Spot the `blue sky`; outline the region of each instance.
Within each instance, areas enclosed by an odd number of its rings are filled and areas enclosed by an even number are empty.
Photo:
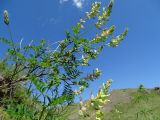
[[[134,88],[143,83],[147,87],[152,87],[160,85],[160,40],[159,36],[160,34],[160,0],[115,0],[113,11],[111,15],[109,25],[115,24],[117,29],[115,34],[121,33],[125,27],[129,27],[129,32],[126,38],[118,48],[105,48],[96,61],[91,61],[91,65],[88,70],[91,70],[97,67],[102,70],[102,74],[100,78],[96,81],[91,84],[89,89],[84,94],[84,96],[88,97],[88,91],[93,91],[93,93],[96,93],[101,84],[108,79],[113,79],[113,83],[110,89],[129,88]],[[65,37],[64,31],[65,29],[70,30],[73,25],[78,21],[80,17],[84,15],[86,11],[88,11],[91,4],[95,0],[28,0],[1,0],[0,7],[1,16],[5,8],[9,11],[11,22],[11,27],[13,35],[15,41],[19,41],[23,38],[23,41],[27,43],[31,41],[31,40],[38,41],[43,38],[44,38],[50,42],[61,40]],[[3,23],[3,19],[0,16],[0,36],[8,37],[7,29]],[[106,6],[109,0],[101,0],[102,6]],[[1,46],[1,56],[5,55],[5,47]]]

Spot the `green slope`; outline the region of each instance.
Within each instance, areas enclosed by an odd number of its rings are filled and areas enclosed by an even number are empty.
[[[111,102],[104,106],[103,110],[105,114],[104,115],[104,120],[160,120],[160,92],[159,88],[155,90],[156,89],[148,89],[141,88],[137,89],[127,89],[115,90],[111,92],[111,94],[110,98]],[[76,109],[72,110],[72,111],[69,117],[69,120],[95,120],[95,116],[94,113],[88,118],[78,118],[77,110],[75,110],[79,107],[75,107]]]
[[[109,112],[105,112],[105,120],[160,120],[160,96],[159,91],[151,90],[145,90],[141,91],[137,90],[137,91],[130,94],[131,99],[130,100],[128,103],[119,102],[118,104],[114,105],[113,109]],[[128,91],[126,90],[125,92],[127,93]]]

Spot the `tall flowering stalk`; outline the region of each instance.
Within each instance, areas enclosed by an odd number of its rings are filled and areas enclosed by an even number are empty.
[[[91,115],[87,112],[91,109],[93,109],[95,111],[96,119],[97,120],[103,120],[103,113],[102,109],[105,104],[110,101],[108,98],[110,95],[108,92],[108,90],[112,82],[112,80],[108,80],[105,84],[103,84],[101,88],[100,87],[98,94],[94,97],[92,94],[90,100],[88,102],[84,103],[81,98],[80,102],[80,106],[79,115],[83,117],[91,117]]]

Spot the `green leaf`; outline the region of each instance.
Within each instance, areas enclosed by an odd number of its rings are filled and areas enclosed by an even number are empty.
[[[16,52],[14,50],[10,49],[8,49],[8,53],[11,55],[12,55]]]
[[[62,95],[62,96],[55,98],[53,98],[51,103],[54,105],[57,105],[62,103],[67,100],[67,96],[66,95]]]
[[[72,29],[74,33],[74,34],[78,34],[80,31],[81,27],[81,23],[77,23],[77,25],[73,26]]]
[[[16,57],[17,55],[21,60],[25,60],[25,56],[24,55],[20,53],[16,53]]]
[[[47,62],[41,62],[41,66],[42,68],[49,67],[49,63]]]
[[[12,41],[7,39],[3,37],[0,37],[0,41],[2,41],[2,42],[7,44],[11,46],[15,45],[14,44]]]
[[[44,39],[40,41],[40,43],[43,47],[46,43],[46,39],[45,41]]]

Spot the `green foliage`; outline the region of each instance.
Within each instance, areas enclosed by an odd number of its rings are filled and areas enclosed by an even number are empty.
[[[6,113],[8,112],[5,112],[1,107],[0,109],[0,120],[10,120],[9,114]]]
[[[0,105],[5,106],[4,109],[13,119],[22,120],[38,120],[52,120],[59,117],[64,112],[66,107],[72,103],[73,103],[75,97],[83,92],[85,88],[89,87],[89,82],[93,81],[99,77],[102,72],[97,68],[90,73],[85,77],[81,68],[85,66],[89,66],[89,61],[97,58],[100,53],[104,47],[117,47],[126,35],[128,30],[127,29],[122,33],[116,37],[112,37],[112,39],[108,40],[115,30],[115,26],[113,25],[107,29],[105,25],[108,22],[111,11],[112,10],[113,2],[111,1],[108,7],[104,8],[100,15],[100,3],[98,2],[93,3],[90,12],[87,12],[84,18],[80,19],[80,20],[76,25],[72,27],[72,31],[66,31],[66,37],[65,39],[52,44],[48,45],[46,40],[41,40],[39,44],[31,43],[27,45],[21,45],[22,41],[19,43],[15,43],[13,40],[12,33],[10,27],[9,28],[10,22],[8,13],[5,9],[4,14],[4,22],[7,26],[10,34],[10,40],[4,37],[0,37],[0,41],[8,45],[7,56],[1,60],[0,67],[0,76],[1,74],[0,86],[1,90],[0,91],[1,96],[0,99],[1,104]],[[94,20],[92,28],[98,30],[99,34],[94,35],[92,39],[85,38],[83,34],[87,34],[90,30],[84,29],[85,24],[90,20]],[[99,103],[96,101],[102,102],[106,100],[98,97],[99,95],[103,97],[102,93],[106,92],[106,88],[100,90],[100,92],[93,103],[95,105],[99,108]],[[97,115],[97,119],[101,117],[101,111],[96,111]],[[57,45],[56,49],[55,47],[56,43]]]

